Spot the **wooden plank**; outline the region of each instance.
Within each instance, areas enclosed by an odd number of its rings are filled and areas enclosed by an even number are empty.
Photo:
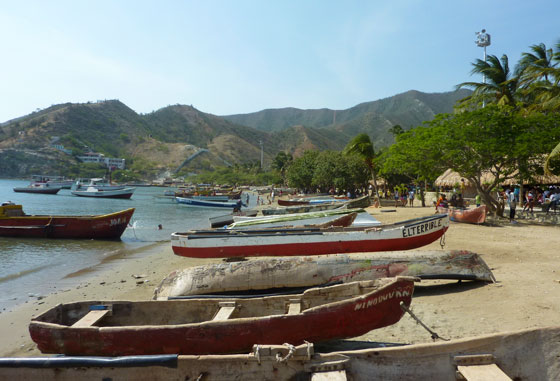
[[[485,365],[478,365],[462,366],[460,365],[457,367],[462,376],[468,381],[484,381],[488,380],[497,381],[512,381],[512,379],[505,374],[496,364],[489,364]]]
[[[346,372],[345,370],[337,370],[333,371],[321,372],[312,373],[311,377],[311,381],[347,381]]]
[[[105,310],[93,310],[91,311],[71,326],[73,327],[71,328],[81,328],[93,326],[95,324],[111,311],[107,309]]]
[[[289,315],[299,314],[301,311],[301,300],[299,299],[290,299],[290,302],[288,312]]]
[[[229,319],[235,308],[236,307],[235,302],[222,302],[220,303],[219,304],[220,308],[216,314],[213,319],[213,321],[221,321]]]

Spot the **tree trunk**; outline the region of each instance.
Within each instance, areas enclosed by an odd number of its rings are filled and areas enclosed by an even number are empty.
[[[379,199],[379,195],[377,186],[377,182],[375,170],[372,167],[371,170],[372,177],[373,181],[373,184],[375,195],[373,199],[374,202]]]

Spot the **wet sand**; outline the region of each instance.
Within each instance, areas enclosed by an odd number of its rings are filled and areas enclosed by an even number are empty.
[[[488,284],[473,282],[439,281],[423,281],[417,285],[412,305],[413,312],[440,336],[446,338],[459,338],[526,328],[560,325],[560,227],[525,224],[508,224],[507,219],[491,226],[482,226],[452,223],[445,237],[445,250],[466,249],[480,254],[494,272],[498,283]],[[114,259],[76,274],[79,285],[47,296],[41,299],[30,297],[27,303],[0,314],[0,356],[37,356],[41,354],[29,337],[27,327],[32,317],[60,303],[83,300],[151,300],[154,289],[167,274],[176,269],[208,263],[218,263],[220,259],[203,260],[180,257],[173,255],[169,241],[146,247],[136,254]],[[432,342],[431,335],[406,314],[399,323],[387,328],[372,331],[366,335],[349,340],[335,342],[320,347],[338,349],[360,348],[375,342],[402,343]],[[435,212],[432,207],[397,208],[395,212],[381,212],[394,209],[390,207],[372,208],[367,210],[384,224],[421,216],[431,215]],[[441,249],[440,240],[420,249],[433,250]]]

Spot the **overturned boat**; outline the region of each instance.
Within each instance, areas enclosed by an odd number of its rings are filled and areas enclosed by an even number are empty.
[[[487,211],[487,206],[483,205],[475,208],[468,209],[460,208],[448,208],[438,207],[437,209],[438,213],[445,213],[449,215],[451,221],[475,224],[482,224],[486,221]]]
[[[154,292],[154,299],[166,299],[180,296],[258,291],[265,292],[280,292],[285,289],[312,287],[320,285],[377,279],[382,277],[411,276],[427,279],[449,279],[494,282],[495,279],[490,269],[478,254],[467,251],[451,250],[453,251],[407,251],[374,253],[338,254],[327,256],[316,256],[261,258],[238,262],[221,263],[190,267],[172,272],[164,278]]]

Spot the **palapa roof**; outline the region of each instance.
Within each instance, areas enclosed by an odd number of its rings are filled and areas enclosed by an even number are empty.
[[[456,172],[451,169],[447,169],[444,173],[437,178],[434,183],[437,186],[453,186],[461,183],[461,179],[465,179],[465,186],[475,186],[468,179],[461,176]],[[539,175],[534,177],[534,181],[530,181],[524,180],[524,184],[560,184],[560,176],[551,176]],[[496,177],[489,172],[484,172],[482,175],[482,183],[488,183],[492,182]],[[503,185],[514,185],[519,183],[517,179],[513,178],[514,179],[509,179],[502,182]]]

